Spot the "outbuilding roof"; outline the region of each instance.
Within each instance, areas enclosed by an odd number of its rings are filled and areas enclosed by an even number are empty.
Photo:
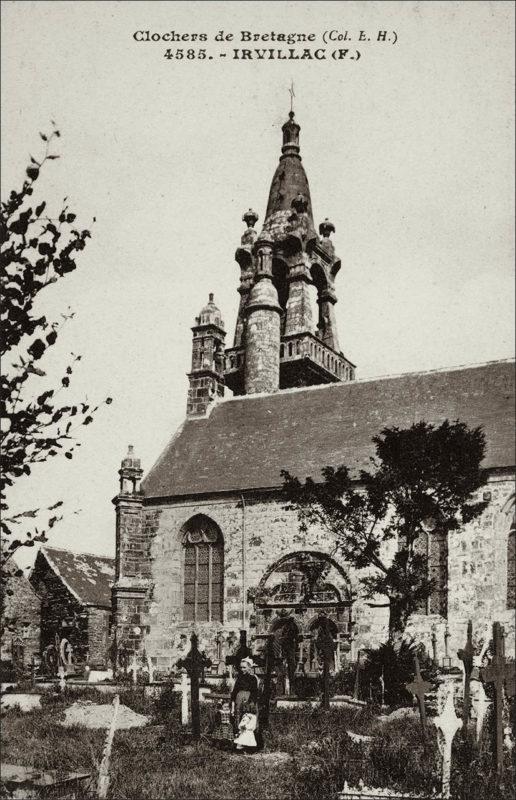
[[[156,498],[257,489],[271,489],[282,485],[281,470],[286,469],[301,479],[310,476],[316,479],[325,465],[346,465],[354,474],[370,466],[370,457],[375,453],[371,439],[387,426],[407,427],[418,421],[439,424],[446,419],[463,421],[471,427],[482,426],[486,434],[487,446],[483,467],[487,469],[514,466],[514,363],[506,360],[479,365],[283,391],[271,394],[235,397],[215,404],[207,417],[186,419],[143,481],[142,489],[148,498]]]
[[[115,562],[113,558],[86,553],[77,553],[65,549],[50,547],[42,547],[38,553],[37,560],[44,558],[57,577],[61,579],[66,587],[82,605],[111,608],[111,588],[114,581],[115,571]]]

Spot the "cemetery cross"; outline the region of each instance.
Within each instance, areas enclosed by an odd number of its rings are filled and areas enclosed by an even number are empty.
[[[461,726],[461,722],[456,715],[454,705],[454,695],[453,684],[445,683],[439,687],[440,694],[444,693],[445,697],[441,712],[439,716],[434,717],[434,723],[440,733],[438,740],[438,744],[442,757],[442,785],[441,798],[450,798],[451,761],[453,740],[457,731]]]
[[[320,626],[316,641],[316,645],[323,662],[323,688],[322,707],[327,710],[330,708],[329,687],[329,683],[330,665],[334,658],[335,646],[329,627],[328,621],[327,620]]]
[[[225,660],[226,664],[234,667],[238,667],[241,661],[245,658],[251,656],[251,651],[247,644],[247,630],[240,630],[240,635],[239,644],[235,653],[231,656],[226,656]]]
[[[480,674],[484,682],[494,684],[494,699],[495,727],[494,738],[497,772],[500,778],[503,772],[503,692],[505,680],[510,680],[514,667],[511,671],[511,664],[506,662],[503,630],[499,622],[494,622],[493,627],[493,635],[494,653],[492,661],[488,666],[481,668]]]
[[[360,680],[361,658],[361,651],[360,649],[357,651],[356,670],[353,695],[354,699],[359,699],[360,687]]]
[[[204,654],[199,651],[198,646],[198,635],[194,632],[191,636],[191,647],[187,656],[177,662],[177,666],[186,670],[190,678],[191,696],[191,705],[192,731],[194,738],[200,738],[200,718],[199,695],[199,680],[201,675],[205,668],[211,666],[211,660],[206,658]]]
[[[473,663],[474,649],[472,641],[472,621],[469,619],[467,627],[467,639],[465,647],[459,650],[457,654],[459,659],[463,662],[464,668],[464,686],[463,709],[463,733],[465,737],[467,733],[467,729],[470,713],[471,700],[470,687],[471,676],[473,668]]]
[[[422,732],[424,751],[426,751],[427,744],[426,715],[424,697],[429,692],[432,687],[432,684],[424,680],[421,675],[418,657],[416,655],[414,659],[415,671],[415,678],[413,682],[406,684],[406,689],[416,697],[418,703]]]

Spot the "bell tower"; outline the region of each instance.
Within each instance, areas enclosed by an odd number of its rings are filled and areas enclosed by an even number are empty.
[[[300,154],[300,127],[292,110],[282,128],[282,143],[280,159],[272,180],[264,222],[260,234],[254,228],[259,216],[251,209],[242,216],[248,227],[234,256],[241,269],[239,293],[240,302],[233,346],[226,350],[225,383],[236,395],[275,391],[287,388],[353,380],[355,376],[355,366],[340,349],[334,307],[337,301],[335,279],[342,265],[330,237],[336,228],[327,217],[319,226],[319,236],[315,231],[309,185]],[[317,294],[317,308],[312,308],[312,295]]]
[[[189,381],[189,387],[187,405],[187,416],[199,416],[205,414],[210,403],[216,398],[224,396],[224,350],[225,330],[220,311],[214,303],[214,295],[210,293],[207,305],[202,308],[192,328],[193,335],[192,346],[192,362],[191,371],[188,375]]]

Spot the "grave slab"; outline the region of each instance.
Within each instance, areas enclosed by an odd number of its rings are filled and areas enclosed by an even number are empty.
[[[9,692],[1,696],[0,702],[0,706],[3,710],[11,708],[18,708],[23,713],[25,713],[41,707],[41,695],[35,694],[13,692]]]
[[[29,800],[33,798],[66,798],[72,800],[78,792],[84,792],[92,775],[87,772],[59,772],[55,770],[39,770],[33,767],[3,763],[0,768],[1,783],[15,800]]]

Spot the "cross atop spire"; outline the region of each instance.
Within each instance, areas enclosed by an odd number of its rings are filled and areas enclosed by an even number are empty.
[[[289,89],[290,99],[290,111],[292,114],[294,110],[293,107],[293,101],[295,96],[294,89],[294,84],[292,78],[291,80],[291,84]]]

